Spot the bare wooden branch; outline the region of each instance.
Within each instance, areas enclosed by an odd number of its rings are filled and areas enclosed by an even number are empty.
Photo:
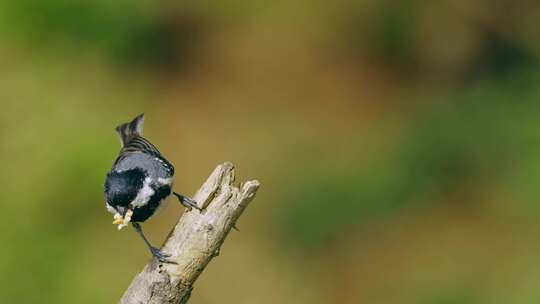
[[[218,166],[194,196],[199,206],[204,208],[201,213],[195,210],[185,212],[169,235],[162,249],[166,253],[171,254],[170,260],[178,264],[159,263],[154,257],[135,278],[120,300],[120,304],[142,304],[187,303],[191,293],[194,283],[211,259],[219,253],[220,247],[229,232],[246,207],[254,197],[260,183],[256,180],[246,182],[239,188],[234,186],[234,166],[230,163],[225,163]]]

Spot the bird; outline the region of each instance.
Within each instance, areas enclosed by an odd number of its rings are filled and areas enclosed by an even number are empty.
[[[196,201],[189,197],[178,193],[172,190],[175,168],[159,151],[150,141],[143,137],[144,114],[140,114],[130,122],[119,125],[116,130],[120,138],[121,149],[105,179],[104,188],[105,205],[107,210],[114,215],[113,224],[117,224],[119,230],[131,223],[134,229],[141,237],[153,256],[157,258],[160,262],[175,263],[167,259],[170,255],[151,245],[143,232],[141,223],[152,217],[163,204],[164,200],[172,194],[189,210],[196,209],[201,211]]]

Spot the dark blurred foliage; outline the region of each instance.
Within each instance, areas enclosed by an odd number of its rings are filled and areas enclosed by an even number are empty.
[[[370,58],[377,61],[398,75],[410,78],[410,80],[432,78],[438,79],[446,73],[451,73],[454,77],[467,83],[484,78],[504,78],[522,69],[537,66],[538,56],[533,41],[524,40],[521,35],[529,30],[517,27],[524,19],[531,16],[519,16],[533,7],[538,8],[536,4],[524,5],[520,2],[502,1],[496,5],[486,6],[480,1],[468,3],[457,3],[445,1],[436,4],[428,2],[404,0],[397,1],[379,1],[366,8],[373,14],[368,14],[365,9],[348,11],[343,19],[340,34],[341,45],[345,46],[349,53]],[[474,43],[468,40],[474,37]]]
[[[132,3],[128,2],[90,1],[75,1],[53,0],[49,1],[29,0],[22,0],[8,6],[8,15],[18,35],[25,37],[36,45],[47,48],[52,46],[56,43],[69,43],[76,46],[82,50],[93,49],[99,51],[116,62],[128,65],[147,67],[155,66],[161,69],[182,69],[193,60],[204,38],[207,24],[201,18],[195,15],[184,15],[170,11],[152,11],[152,6],[142,1]]]
[[[537,61],[537,56],[525,46],[519,45],[512,41],[508,41],[498,33],[485,28],[482,34],[483,38],[483,46],[476,58],[476,64],[472,65],[469,72],[469,76],[474,79],[487,77],[502,78],[502,80],[511,81],[511,76],[522,71],[524,69],[530,69],[538,66]]]
[[[116,233],[102,204],[102,179],[119,148],[113,127],[144,111],[148,115],[145,132],[178,167],[177,188],[190,195],[217,164],[228,159],[238,165],[239,181],[248,176],[261,179],[262,190],[239,224],[241,233],[232,233],[219,258],[204,272],[194,291],[193,303],[431,303],[435,304],[500,303],[536,303],[540,296],[536,288],[540,272],[537,222],[540,174],[540,98],[538,65],[540,5],[533,1],[359,1],[226,2],[106,1],[21,0],[0,2],[1,69],[0,156],[4,164],[0,177],[5,249],[0,254],[0,303],[106,303],[115,301],[149,256],[134,232]],[[152,240],[159,244],[182,211],[174,203],[147,226]]]

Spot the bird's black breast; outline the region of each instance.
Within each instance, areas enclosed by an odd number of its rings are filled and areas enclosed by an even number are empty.
[[[131,220],[134,222],[143,222],[152,216],[156,211],[159,207],[163,200],[170,195],[171,191],[171,187],[167,185],[164,185],[153,188],[155,192],[151,197],[147,204],[143,206],[134,209],[133,214]]]
[[[141,168],[136,168],[128,170],[122,172],[112,171],[107,174],[104,189],[105,196],[107,203],[113,206],[126,206],[137,196],[138,192],[143,186],[143,180],[145,179],[146,173]]]

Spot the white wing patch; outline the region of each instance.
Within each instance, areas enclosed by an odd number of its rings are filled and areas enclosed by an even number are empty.
[[[169,173],[173,172],[172,171],[170,165],[162,159],[157,157],[155,158],[154,159],[160,162],[164,167],[167,171]]]
[[[163,185],[168,185],[168,186],[172,185],[173,179],[173,177],[168,177],[170,178],[158,178],[158,182]]]
[[[131,205],[136,208],[141,207],[147,204],[151,197],[155,192],[152,188],[151,186],[152,180],[150,177],[146,177],[143,183],[143,187],[142,188],[139,192],[137,196],[130,204]]]

